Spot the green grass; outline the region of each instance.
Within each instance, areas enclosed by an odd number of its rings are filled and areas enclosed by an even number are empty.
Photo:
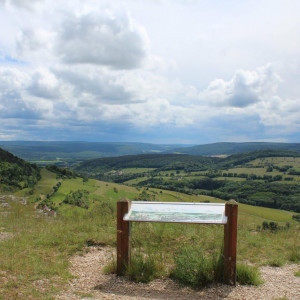
[[[124,182],[124,184],[129,185],[135,185],[139,183],[148,179],[147,177],[137,177],[139,178],[132,179]]]
[[[51,299],[55,293],[62,289],[71,276],[68,270],[70,256],[84,248],[92,240],[96,243],[102,243],[115,246],[116,242],[116,202],[124,196],[132,200],[143,191],[133,187],[90,180],[85,182],[80,178],[63,180],[61,187],[51,198],[55,201],[58,209],[56,218],[37,215],[32,206],[12,205],[11,213],[0,217],[0,227],[2,231],[14,233],[14,238],[0,243],[0,298],[9,299],[19,298],[30,299]],[[222,249],[223,237],[223,226],[211,225],[156,223],[132,223],[132,249],[137,261],[129,276],[138,276],[134,280],[143,281],[156,276],[168,276],[176,265],[175,257],[181,252],[184,247],[199,249],[198,257],[210,261],[210,271],[216,254]],[[299,263],[300,257],[300,244],[299,223],[292,219],[292,213],[284,211],[239,204],[238,263],[252,262],[255,266],[270,264],[283,264],[289,262]],[[150,189],[146,192],[155,196],[156,201],[204,202],[205,201],[223,203],[222,200],[207,196],[188,195],[175,192],[156,189]],[[67,193],[80,189],[89,190],[90,209],[85,209],[69,205],[59,205]],[[38,195],[49,193],[50,188],[56,184],[57,180],[54,173],[42,170],[43,178],[35,188],[34,198]],[[274,233],[267,231],[258,231],[256,226],[262,224],[264,220],[278,222],[281,226],[290,221],[290,228]],[[45,280],[45,291],[38,290],[35,284],[35,280]],[[197,272],[198,280],[202,275],[198,267]],[[144,253],[143,259],[139,258],[139,253]],[[115,264],[110,267],[113,272]],[[5,208],[0,208],[1,213]]]
[[[262,284],[263,282],[260,277],[260,275],[258,269],[255,267],[244,264],[237,264],[236,274],[237,276],[237,282],[238,282],[243,285],[257,285],[255,286]]]
[[[112,217],[108,215],[102,218],[98,213],[100,209],[96,207],[93,211],[86,211],[82,209],[74,208],[70,207],[66,210],[62,210],[56,218],[45,217],[37,214],[32,206],[24,206],[20,204],[13,204],[10,213],[1,219],[0,226],[15,236],[13,238],[0,243],[0,270],[6,275],[0,278],[0,295],[5,295],[6,299],[14,299],[18,294],[23,299],[45,299],[61,289],[71,277],[68,270],[69,264],[68,260],[69,256],[83,249],[89,239],[93,239],[105,244],[114,244],[115,228]],[[47,283],[44,291],[39,291],[34,284],[37,280],[43,280]]]
[[[133,281],[138,282],[147,283],[156,278],[159,271],[156,260],[154,255],[144,255],[144,253],[140,252],[133,255],[132,256],[131,262],[126,271],[126,275]]]
[[[34,194],[29,196],[28,198],[34,202],[36,198],[41,196],[43,198],[48,194],[52,192],[53,185],[54,187],[58,181],[56,178],[56,174],[52,173],[44,168],[41,170],[41,174],[42,178],[34,188]],[[26,192],[26,189],[17,192],[15,195],[20,196],[25,196]]]
[[[171,269],[170,277],[182,284],[191,286],[195,288],[198,288],[206,286],[213,282],[222,282],[223,280],[224,263],[221,255],[216,252],[205,255],[204,251],[200,247],[198,249],[191,245],[187,245],[181,249],[175,256],[174,260],[176,265]]]
[[[156,169],[154,168],[126,168],[121,170],[124,171],[125,174],[137,174],[150,172]]]
[[[262,165],[264,166],[267,164],[271,164],[282,167],[283,166],[288,165],[292,165],[296,167],[300,167],[300,157],[267,157],[265,158],[260,158],[255,160],[248,163],[249,164],[260,166]]]

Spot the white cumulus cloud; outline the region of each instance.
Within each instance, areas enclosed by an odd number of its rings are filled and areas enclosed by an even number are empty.
[[[58,32],[58,37],[56,46],[56,50],[63,62],[73,64],[92,64],[108,66],[117,69],[130,69],[140,67],[146,55],[147,38],[144,30],[133,21],[128,14],[124,13],[115,16],[109,11],[105,10],[101,13],[90,13],[77,16],[77,15],[68,16],[62,23],[62,27]]]

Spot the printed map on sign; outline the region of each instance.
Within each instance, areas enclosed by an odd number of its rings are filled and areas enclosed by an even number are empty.
[[[133,201],[130,208],[129,212],[125,215],[124,220],[130,221],[159,222],[189,223],[196,223],[219,224],[226,224],[227,218],[225,215],[225,204],[192,203],[174,202],[149,202]]]

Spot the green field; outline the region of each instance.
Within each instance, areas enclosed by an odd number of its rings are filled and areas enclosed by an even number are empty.
[[[152,171],[156,169],[154,168],[125,168],[123,169],[122,170],[122,171],[128,174],[134,174],[147,173]]]
[[[256,159],[250,162],[249,161],[249,165],[260,166],[264,166],[268,164],[272,164],[278,166],[292,165],[296,167],[300,167],[300,157],[265,157],[267,158],[262,158]]]

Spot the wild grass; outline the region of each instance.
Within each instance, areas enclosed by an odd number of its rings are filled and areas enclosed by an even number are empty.
[[[69,264],[69,257],[75,253],[84,249],[90,242],[110,245],[116,247],[116,202],[124,196],[132,200],[141,193],[136,188],[91,180],[85,182],[81,179],[69,179],[63,181],[58,191],[52,196],[58,208],[56,218],[39,215],[32,206],[25,206],[16,203],[11,205],[10,214],[1,215],[0,222],[1,231],[11,232],[15,237],[0,243],[0,298],[7,299],[51,299],[64,285],[72,277],[68,270]],[[216,255],[222,250],[223,236],[223,226],[215,225],[180,224],[158,223],[132,223],[132,255],[133,263],[127,275],[137,281],[149,280],[156,276],[170,276],[177,269],[177,279],[184,273],[184,262],[180,266],[180,261],[186,262],[186,267],[196,265],[195,277],[190,279],[190,285],[201,286],[202,282],[215,281],[217,276]],[[288,262],[300,262],[300,239],[299,224],[292,219],[292,214],[288,212],[239,204],[238,263],[250,262],[257,266],[264,264],[280,264]],[[150,189],[146,191],[154,195],[156,201],[219,202],[223,201],[212,197],[181,194],[177,192],[163,191],[156,189]],[[59,205],[65,194],[79,189],[88,190],[91,203],[89,210],[70,205]],[[44,170],[43,178],[35,188],[35,196],[48,193],[50,184],[51,188],[56,184],[57,180],[54,174]],[[258,231],[256,226],[262,224],[264,220],[278,222],[281,226],[290,221],[290,228],[273,233],[268,231]],[[197,249],[197,253],[183,258],[185,249]],[[114,272],[115,267],[114,261],[106,272]],[[36,282],[41,280],[44,282],[43,289],[39,288]],[[193,256],[197,257],[198,262],[193,260]],[[248,270],[243,273],[253,272]]]
[[[289,254],[289,259],[291,262],[298,263],[300,262],[300,245],[298,244],[299,245],[294,244],[290,249]]]
[[[263,282],[260,277],[260,275],[258,269],[255,267],[244,264],[237,264],[236,275],[237,273],[237,280],[240,284],[245,285],[257,285],[255,286],[262,284]]]
[[[1,219],[1,226],[7,231],[13,233],[13,238],[7,240],[0,243],[0,295],[5,299],[46,299],[61,289],[66,283],[72,277],[68,270],[69,264],[68,260],[69,256],[83,249],[88,239],[92,238],[103,243],[113,244],[115,233],[115,228],[110,227],[105,224],[109,217],[102,219],[98,217],[94,218],[92,212],[86,212],[82,213],[82,210],[69,208],[68,213],[56,218],[47,217],[37,214],[32,206],[26,206],[16,203],[12,203],[10,213]],[[41,280],[45,283],[41,291],[35,283]],[[98,231],[101,226],[102,230]]]
[[[218,252],[214,252],[209,255],[205,255],[202,248],[196,248],[191,245],[188,245],[180,249],[180,251],[176,254],[174,259],[175,263],[170,273],[170,277],[174,279],[180,283],[185,285],[189,285],[195,288],[198,288],[206,286],[213,282],[223,282],[223,276],[224,264],[222,254],[218,256]]]
[[[138,282],[147,283],[157,277],[159,270],[157,266],[157,262],[154,255],[145,255],[143,252],[139,252],[132,256],[131,262],[127,269],[126,274],[132,281]]]

